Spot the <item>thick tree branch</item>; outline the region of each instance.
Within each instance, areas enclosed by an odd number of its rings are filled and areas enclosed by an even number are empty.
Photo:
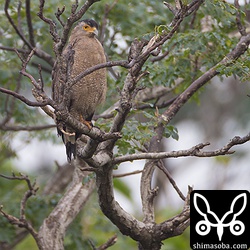
[[[167,238],[179,235],[183,233],[185,229],[189,226],[190,208],[190,192],[191,194],[193,188],[189,187],[187,196],[186,197],[184,206],[182,212],[174,217],[161,223],[156,225],[155,228],[156,236],[154,237],[158,237],[158,240],[161,241]]]
[[[105,165],[102,169],[104,170],[101,172],[97,172],[96,177],[97,192],[98,192],[100,206],[103,212],[120,230],[123,234],[128,235],[137,241],[141,240],[145,237],[145,233],[147,234],[146,229],[144,224],[135,218],[130,214],[124,211],[120,205],[116,202],[114,198],[113,187],[113,178],[112,173],[113,167]]]
[[[114,199],[112,177],[112,169],[115,162],[114,160],[110,166],[110,163],[100,167],[98,171],[96,171],[96,180],[100,206],[103,212],[119,229],[123,234],[128,235],[132,238],[138,241],[143,249],[160,249],[161,241],[155,239],[156,235],[154,235],[154,213],[151,208],[153,199],[157,192],[157,190],[151,190],[150,184],[151,180],[146,185],[143,185],[148,192],[152,191],[152,194],[148,197],[144,199],[146,205],[144,207],[147,211],[143,214],[148,215],[144,221],[147,223],[143,223],[133,217],[122,209]],[[124,124],[126,118],[131,108],[137,81],[142,67],[153,51],[172,37],[178,28],[187,12],[185,7],[175,18],[173,22],[173,27],[169,33],[162,37],[154,37],[150,40],[145,48],[143,48],[146,44],[135,39],[131,46],[129,58],[129,61],[133,67],[130,68],[123,87],[119,104],[118,103],[117,113],[114,119],[110,132],[120,132]],[[115,144],[116,140],[111,140],[100,144],[98,148],[101,156],[101,151],[112,151]],[[152,174],[151,164],[154,161],[149,161],[150,164],[147,168],[148,173],[144,176],[151,178]],[[156,143],[156,147],[152,145],[152,150],[156,148],[157,149],[162,136],[163,135],[159,134],[160,140],[154,140]],[[151,200],[148,203],[147,199]]]
[[[83,185],[82,182],[84,176],[88,175],[88,173],[84,173],[75,166],[72,183],[71,184],[57,205],[47,218],[44,221],[38,233],[39,237],[38,242],[40,249],[44,250],[51,249],[56,250],[60,250],[64,249],[63,244],[64,237],[66,230],[69,225],[75,218],[94,190],[95,184],[94,179],[90,179],[88,182]]]

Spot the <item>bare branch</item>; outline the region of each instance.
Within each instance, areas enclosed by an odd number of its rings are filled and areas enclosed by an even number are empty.
[[[60,39],[57,33],[56,24],[53,20],[48,18],[44,16],[44,8],[45,0],[40,0],[39,11],[37,14],[40,18],[42,20],[46,23],[49,24],[50,28],[50,33],[54,41],[55,42],[59,42],[60,40]]]
[[[233,154],[234,152],[235,151],[230,151],[233,146],[243,144],[249,141],[250,139],[250,134],[247,135],[243,137],[236,136],[232,139],[231,139],[229,143],[220,149],[213,151],[202,151],[200,150],[207,146],[211,144],[209,143],[202,143],[195,146],[189,149],[185,150],[173,151],[169,152],[149,153],[139,153],[128,155],[115,157],[113,161],[113,164],[119,164],[123,162],[136,160],[149,159],[155,159],[174,158],[191,156],[202,157],[211,157],[223,155]]]
[[[37,131],[49,129],[57,127],[56,126],[55,124],[46,125],[34,126],[36,125],[32,126],[28,126],[14,125],[1,125],[0,123],[0,129],[4,131]]]
[[[0,92],[10,95],[20,100],[29,106],[38,107],[40,107],[48,105],[48,102],[41,103],[39,102],[34,102],[29,100],[25,97],[23,95],[19,94],[14,91],[13,91],[0,87]]]
[[[123,209],[114,199],[112,175],[113,166],[104,166],[105,171],[98,173],[96,173],[96,180],[97,190],[99,198],[99,203],[101,208],[103,212],[119,229],[123,234],[128,235],[134,239],[138,241],[138,240],[142,240],[145,236],[145,234],[148,234],[144,224],[125,211]]]
[[[22,180],[26,181],[28,188],[28,189],[23,196],[20,206],[20,218],[18,218],[14,216],[8,214],[3,211],[3,207],[1,205],[0,210],[0,214],[2,214],[11,224],[26,228],[32,235],[36,240],[38,234],[37,233],[30,223],[26,220],[25,212],[27,201],[32,195],[36,195],[36,193],[38,189],[39,188],[34,186],[36,186],[36,182],[35,182],[32,184],[28,176],[24,175],[20,173],[19,176],[16,176],[13,172],[12,176],[8,176],[1,174],[0,173],[0,177],[10,180]]]
[[[113,178],[119,178],[128,176],[142,173],[142,170],[135,170],[137,171],[127,172],[129,173],[117,174],[113,174]]]
[[[21,39],[24,43],[24,44],[28,46],[28,47],[31,51],[33,48],[32,44],[29,41],[24,35],[21,30],[21,25],[19,25],[20,27],[17,26],[14,21],[11,17],[9,13],[9,10],[10,0],[5,0],[5,4],[4,9],[6,16],[9,22],[14,29],[16,33]],[[53,57],[40,49],[37,48],[35,53],[36,53],[37,56],[43,59],[51,65],[55,64],[54,63]]]
[[[176,14],[176,10],[175,9],[172,5],[165,1],[163,2],[165,6],[167,6],[168,9],[175,15]]]
[[[186,198],[185,197],[182,193],[181,191],[176,184],[176,183],[165,166],[164,165],[163,161],[161,160],[159,161],[158,162],[157,167],[166,175],[173,187],[176,191],[181,199],[185,201]]]
[[[32,20],[30,9],[30,0],[26,0],[26,18],[28,27],[29,35],[30,44],[34,47],[35,47],[34,33],[33,29]]]
[[[7,19],[8,17],[9,22],[12,26],[16,32],[17,34],[30,49],[32,49],[32,46],[22,33],[19,29],[14,22],[14,21],[11,17],[8,11],[10,2],[10,0],[6,0],[5,2],[5,6],[4,8]]]
[[[21,74],[29,78],[31,82],[34,86],[36,89],[41,90],[41,85],[39,84],[38,83],[32,75],[27,73],[26,70],[27,66],[29,62],[33,56],[35,52],[35,49],[32,49],[26,60],[23,60],[20,56],[18,52],[17,53],[22,62],[23,63],[22,68],[20,72]]]
[[[102,45],[104,43],[105,33],[105,31],[107,27],[107,19],[110,12],[115,6],[117,4],[118,0],[114,0],[112,4],[108,5],[109,4],[106,4],[105,9],[104,15],[103,15],[101,27],[99,37],[99,39]]]
[[[245,36],[247,35],[246,28],[242,23],[241,18],[241,14],[240,5],[238,0],[234,0],[234,4],[238,11],[237,10],[236,17],[236,23],[239,31],[241,35],[241,36]]]
[[[11,51],[16,53],[16,51],[20,52],[18,53],[29,54],[29,51],[28,51],[24,49],[19,49],[6,46],[0,46],[1,51],[2,50]]]
[[[61,19],[61,15],[64,13],[65,9],[65,4],[62,8],[61,10],[58,6],[58,9],[56,13],[55,14],[55,15],[62,26],[63,28],[65,25],[65,24]]]
[[[87,75],[88,75],[97,70],[104,68],[112,67],[116,66],[120,66],[126,68],[130,68],[134,65],[130,64],[129,63],[129,62],[125,60],[121,60],[119,61],[111,61],[104,63],[99,64],[91,67],[86,70],[75,77],[71,82],[71,86],[78,82],[80,80]]]
[[[97,250],[103,250],[107,249],[116,243],[117,239],[117,235],[116,234],[109,239],[108,240],[108,241],[103,244],[99,247],[98,246]]]

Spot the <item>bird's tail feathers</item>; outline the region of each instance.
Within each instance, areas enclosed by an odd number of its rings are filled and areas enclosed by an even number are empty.
[[[61,136],[66,148],[66,153],[68,162],[71,162],[72,156],[72,154],[75,159],[76,157],[76,141],[79,136],[79,134],[75,132],[73,132],[69,129],[66,127],[64,125],[62,129],[62,127],[58,127],[58,135]]]
[[[62,138],[64,143],[66,147],[66,151],[67,157],[68,162],[71,162],[72,154],[75,159],[76,155],[76,141],[77,137],[75,132],[73,133],[68,132],[66,128],[66,133],[64,133],[62,134]]]
[[[66,141],[65,147],[66,145],[66,150],[67,158],[68,162],[72,162],[71,161],[72,154],[75,159],[76,157],[76,143],[71,143],[69,140],[67,143]]]

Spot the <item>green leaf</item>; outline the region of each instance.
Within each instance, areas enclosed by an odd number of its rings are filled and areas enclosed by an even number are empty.
[[[172,137],[173,139],[178,140],[179,138],[178,132],[177,128],[171,125],[169,125],[165,127],[164,136],[165,137],[167,138]]]

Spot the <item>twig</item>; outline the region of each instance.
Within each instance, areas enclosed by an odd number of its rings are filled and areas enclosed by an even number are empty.
[[[113,236],[109,239],[107,239],[109,240],[97,248],[97,250],[103,250],[107,249],[116,243],[117,239],[117,235],[116,234]]]
[[[239,2],[238,0],[234,0],[234,4],[237,9],[236,18],[236,23],[239,31],[242,36],[246,36],[247,35],[246,28],[242,23],[241,20],[241,12]]]
[[[22,35],[23,36],[24,36],[22,28],[21,15],[22,2],[20,1],[18,2],[17,11],[17,17],[18,25],[17,25],[19,30]]]
[[[173,187],[176,191],[181,199],[185,201],[186,198],[185,197],[181,191],[178,187],[176,183],[165,166],[162,160],[160,160],[156,166],[166,175]]]
[[[10,95],[20,100],[29,106],[37,107],[41,107],[45,106],[49,104],[48,102],[34,102],[27,99],[27,98],[20,94],[14,91],[13,91],[0,87],[0,92]]]
[[[131,68],[134,64],[130,63],[126,60],[120,60],[118,61],[111,61],[104,63],[98,64],[89,68],[75,77],[71,82],[71,86],[75,84],[84,77],[88,75],[97,70],[104,68],[112,67],[116,66],[120,66],[126,68]]]
[[[44,83],[42,73],[42,68],[40,63],[38,66],[39,75],[40,77],[38,81],[38,82],[41,87],[41,91],[44,91]]]
[[[15,48],[6,46],[0,46],[1,51],[2,50],[11,51],[16,53],[17,50],[19,53],[27,54],[30,52],[24,49]]]
[[[6,17],[8,18],[9,22],[16,32],[17,34],[30,49],[32,49],[32,47],[28,40],[25,37],[16,25],[10,15],[8,11],[10,2],[10,0],[6,0],[5,3],[4,9],[5,11]]]
[[[36,125],[32,126],[28,126],[14,125],[1,125],[0,123],[0,129],[4,131],[37,131],[49,129],[57,127],[56,126],[55,124],[46,125],[34,126]]]
[[[57,33],[56,24],[52,19],[45,17],[43,11],[44,13],[44,8],[45,0],[40,0],[39,11],[37,14],[39,18],[45,22],[45,23],[49,24],[50,28],[50,33],[54,41],[58,43],[60,40],[60,39]]]
[[[20,72],[23,75],[29,78],[31,82],[37,90],[42,90],[41,86],[40,85],[31,74],[27,73],[26,70],[28,64],[33,56],[35,52],[35,49],[32,49],[28,56],[25,60],[21,57],[18,51],[16,51],[17,54],[22,62],[22,68]]]
[[[168,9],[175,15],[176,14],[176,10],[175,9],[172,5],[165,1],[163,2],[165,6],[167,6]]]
[[[135,170],[137,171],[127,172],[129,173],[117,174],[113,174],[113,178],[119,178],[128,176],[142,173],[142,170]]]
[[[61,19],[61,15],[64,13],[65,9],[65,4],[62,8],[61,10],[58,6],[57,13],[56,11],[55,15],[62,26],[63,28],[65,25],[65,24]]]
[[[112,4],[110,5],[106,4],[105,6],[105,10],[102,20],[102,25],[100,31],[101,31],[99,37],[99,39],[102,45],[104,43],[105,33],[105,31],[106,29],[108,16],[110,12],[115,6],[117,4],[118,0],[114,0]]]
[[[75,4],[72,4],[71,10],[71,14],[75,14],[79,5],[79,4],[78,0],[75,0]]]
[[[30,8],[30,0],[26,0],[26,18],[28,27],[29,35],[30,44],[34,47],[35,47],[34,33],[33,29],[32,20]]]

